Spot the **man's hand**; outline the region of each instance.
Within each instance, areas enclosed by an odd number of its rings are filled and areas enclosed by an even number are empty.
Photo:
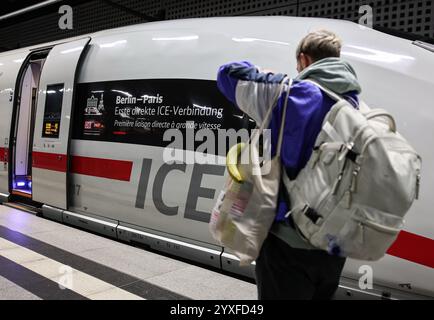
[[[260,72],[268,74],[269,73],[274,74],[277,73],[273,70],[269,69],[261,69]]]

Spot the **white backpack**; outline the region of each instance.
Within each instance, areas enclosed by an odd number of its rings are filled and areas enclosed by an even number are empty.
[[[421,158],[401,135],[396,130],[395,122],[392,116],[382,109],[370,109],[362,102],[358,111],[348,102],[334,93],[312,81],[306,80],[316,85],[337,102],[325,117],[321,131],[317,137],[314,150],[310,159],[306,166],[292,182],[284,173],[283,180],[288,190],[292,208],[290,213],[300,234],[314,246],[327,251],[331,254],[363,260],[379,260],[395,240],[404,223],[403,217],[418,197],[420,180]]]

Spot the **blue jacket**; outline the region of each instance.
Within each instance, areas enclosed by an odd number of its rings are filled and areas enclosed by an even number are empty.
[[[313,84],[296,78],[291,88],[287,109],[281,155],[282,163],[290,179],[295,179],[300,170],[304,168],[312,153],[316,138],[320,131],[325,116],[335,103],[332,99]],[[258,124],[262,123],[267,108],[273,103],[273,99],[280,89],[280,83],[287,76],[283,74],[263,73],[251,63],[245,61],[231,63],[221,66],[218,72],[217,84],[220,91],[242,111],[251,117]],[[282,117],[282,111],[286,94],[284,93],[279,98],[273,113],[270,125],[271,133],[272,155],[275,155],[275,147]],[[355,89],[345,93],[337,92],[342,95],[356,107],[358,106],[358,99],[357,95],[360,91],[360,87],[356,86],[344,88]],[[280,194],[278,202],[276,220],[283,221],[285,215],[289,210],[288,205]],[[337,72],[334,78],[332,73],[322,77],[316,77],[312,73],[310,78],[333,90],[333,83],[327,83],[327,76],[334,81],[341,74]],[[344,68],[344,74],[348,68],[339,66],[340,69]],[[332,64],[341,62],[335,59]],[[346,80],[342,79],[341,84]]]

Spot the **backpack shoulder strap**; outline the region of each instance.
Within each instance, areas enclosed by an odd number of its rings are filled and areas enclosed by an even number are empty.
[[[343,97],[337,94],[321,85],[317,82],[313,80],[309,79],[307,79],[303,80],[311,83],[315,85],[323,91],[331,98],[337,102],[344,100],[345,100]]]

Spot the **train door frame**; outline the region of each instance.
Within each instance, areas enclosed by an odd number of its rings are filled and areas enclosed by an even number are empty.
[[[90,37],[85,37],[62,43],[53,46],[46,60],[41,76],[34,133],[32,173],[33,201],[44,204],[43,209],[48,206],[56,210],[67,210],[69,203],[69,187],[71,162],[70,149],[75,100],[76,86],[81,65],[89,47]]]
[[[36,88],[36,94],[39,90],[39,85],[44,63],[51,49],[51,47],[33,50],[29,53],[22,64],[16,79],[16,81],[12,115],[9,142],[9,171],[8,175],[9,185],[9,192],[12,197],[21,200],[32,201],[32,193],[25,193],[20,191],[15,187],[16,163],[17,139],[20,119],[19,114],[21,106],[23,91],[24,80],[27,73],[33,62],[42,61],[39,69],[38,84]],[[32,171],[32,161],[31,163],[33,149],[32,146],[33,139],[38,96],[35,97],[35,104],[31,107],[35,109],[30,111],[29,138],[27,145],[27,149],[28,153],[27,158],[27,171]],[[30,180],[22,183],[30,183],[30,190],[31,188],[31,176]]]
[[[0,161],[1,165],[0,172],[0,203],[9,201],[10,197],[10,172],[9,168],[11,163],[10,151],[11,141],[12,119],[17,93],[17,80],[22,71],[23,62],[28,58],[30,51],[28,50],[23,50],[23,51],[2,55],[0,58],[1,63],[0,82],[0,102],[1,106],[0,111]]]

